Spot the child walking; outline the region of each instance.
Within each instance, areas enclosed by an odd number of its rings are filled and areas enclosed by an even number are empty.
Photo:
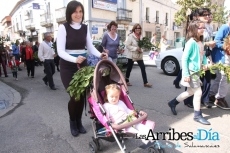
[[[17,75],[18,68],[20,63],[19,62],[17,59],[16,61],[14,56],[10,56],[9,66],[11,69],[13,76],[15,79],[16,80],[18,80]]]
[[[133,121],[134,120],[136,119],[137,113],[137,112],[128,108],[123,101],[119,100],[120,96],[121,90],[119,86],[115,84],[110,84],[105,87],[105,93],[106,91],[105,98],[105,102],[103,105],[105,109],[107,118],[113,123],[118,125]],[[150,129],[146,126],[140,123],[134,126],[124,129],[126,132],[138,134],[143,134],[147,135]],[[146,115],[146,113],[142,111],[140,111],[139,114],[142,115]],[[142,141],[146,144],[150,141],[144,140]]]
[[[199,72],[202,69],[207,69],[207,59],[205,55],[204,48],[202,41],[203,37],[203,33],[205,29],[205,24],[201,21],[195,20],[197,21],[191,21],[189,24],[188,28],[188,32],[186,36],[187,41],[182,57],[182,77],[181,84],[186,87],[187,87],[187,91],[185,91],[178,96],[174,99],[169,102],[168,105],[171,109],[171,110],[174,115],[178,115],[175,109],[177,104],[181,103],[185,99],[193,95],[194,95],[193,101],[194,111],[194,120],[202,124],[206,125],[210,125],[210,121],[209,123],[202,115],[200,108],[202,91],[201,88],[201,83],[200,79]]]

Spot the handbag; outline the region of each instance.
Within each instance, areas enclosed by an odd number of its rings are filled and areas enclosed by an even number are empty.
[[[143,53],[141,52],[139,52],[135,51],[137,52],[132,52],[132,60],[134,61],[143,60]]]

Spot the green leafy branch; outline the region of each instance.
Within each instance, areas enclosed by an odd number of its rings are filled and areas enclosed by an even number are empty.
[[[80,100],[81,95],[84,95],[84,93],[90,85],[92,83],[94,72],[95,67],[91,66],[85,66],[77,71],[73,76],[68,88],[67,87],[67,92],[69,93],[71,97],[75,97],[75,100],[78,101]]]
[[[213,65],[209,67],[209,69],[212,74],[216,74],[215,73],[214,71],[216,70],[223,71],[225,74],[227,78],[228,83],[230,83],[230,66],[225,65],[221,63],[217,63],[219,64],[213,64]],[[204,71],[203,69],[199,71],[200,76],[204,76],[205,74],[205,69]]]
[[[151,50],[152,47],[157,48],[157,49],[159,48],[151,43],[149,38],[147,37],[143,37],[142,39],[138,41],[138,46],[143,49]]]

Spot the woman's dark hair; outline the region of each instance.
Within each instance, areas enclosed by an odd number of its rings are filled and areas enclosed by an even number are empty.
[[[118,25],[115,21],[111,21],[107,26],[107,30],[109,30],[110,31],[112,26],[114,25],[114,26],[118,27]]]
[[[70,1],[67,6],[66,11],[66,19],[67,23],[71,24],[72,23],[72,19],[71,16],[76,10],[76,8],[80,6],[82,10],[82,14],[83,13],[81,24],[83,22],[84,18],[84,8],[82,4],[80,2],[76,1]]]
[[[203,15],[205,12],[210,13],[211,13],[210,9],[208,8],[199,8],[198,10],[197,8],[196,14],[197,12],[198,16],[203,16]]]
[[[203,41],[203,36],[199,36],[198,33],[199,24],[201,23],[205,23],[199,20],[193,20],[195,21],[191,21],[189,24],[187,31],[186,39],[188,42],[189,39],[193,37],[196,41]]]

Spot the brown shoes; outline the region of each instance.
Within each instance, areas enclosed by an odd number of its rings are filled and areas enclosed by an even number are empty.
[[[220,99],[216,99],[214,103],[216,106],[222,109],[230,109],[227,102],[224,98],[218,98]]]
[[[209,102],[212,103],[214,103],[216,100],[215,95],[211,95],[209,98]]]
[[[147,83],[143,85],[145,86],[144,87],[152,88],[151,87],[153,86],[151,84]]]

